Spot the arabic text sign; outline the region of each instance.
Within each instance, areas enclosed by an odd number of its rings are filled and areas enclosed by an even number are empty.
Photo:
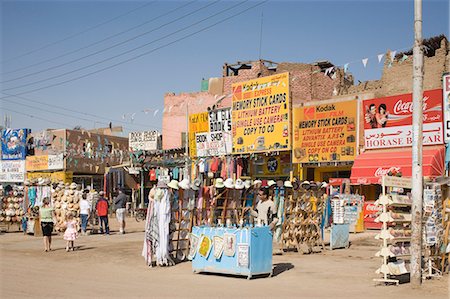
[[[450,141],[450,74],[446,74],[443,78],[443,104],[444,110],[443,108],[444,114],[444,136],[445,142],[449,143]]]
[[[365,149],[371,149],[410,146],[412,143],[412,93],[403,95],[374,99],[363,101],[364,117],[364,123]],[[424,91],[423,108],[423,116],[424,124],[423,128],[424,138],[424,145],[443,144],[443,131],[442,122],[443,118],[442,105],[442,90]]]
[[[197,156],[196,147],[196,133],[200,133],[209,132],[209,119],[208,112],[205,112],[201,113],[193,114],[189,115],[189,149],[190,155],[191,157],[195,157]]]
[[[59,170],[64,169],[64,156],[63,154],[60,154],[56,155],[48,155],[48,169],[51,170]]]
[[[2,148],[1,159],[4,160],[24,160],[26,156],[26,149],[27,137],[28,129],[4,129],[1,133],[1,144]]]
[[[321,162],[336,161],[353,161],[355,157],[356,147],[356,137],[357,101],[342,102],[297,108],[293,110],[294,127],[293,158],[293,163]]]
[[[24,182],[25,176],[25,160],[9,161],[3,160],[5,161],[0,161],[0,182]]]
[[[158,131],[143,131],[141,132],[130,132],[129,135],[129,148],[134,151],[141,150],[146,150],[150,151],[153,150],[157,150],[158,138],[159,134]]]
[[[232,138],[230,132],[216,132],[212,133],[209,132],[205,133],[196,133],[196,148],[198,157],[217,156],[226,155],[231,153],[232,143]]]
[[[291,146],[289,141],[290,137],[289,133],[290,121],[289,111],[290,106],[289,89],[289,73],[283,73],[275,75],[238,83],[232,85],[233,95],[232,103],[233,135],[233,153],[237,154],[241,153],[262,152],[273,150],[289,150]]]
[[[48,170],[48,155],[44,155],[40,156],[28,156],[26,159],[26,169],[27,171],[31,171]]]

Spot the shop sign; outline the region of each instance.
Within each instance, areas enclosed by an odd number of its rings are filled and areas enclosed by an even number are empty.
[[[130,150],[134,151],[143,150],[149,151],[153,150],[157,150],[157,148],[159,133],[158,131],[142,131],[140,132],[130,132],[129,135],[129,146]]]
[[[1,159],[4,160],[24,160],[26,156],[27,138],[28,133],[29,129],[11,129],[7,128],[2,130],[1,137],[1,144],[2,148]]]
[[[26,170],[29,171],[33,171],[48,170],[48,155],[43,155],[39,156],[30,156],[26,157]]]
[[[375,220],[382,211],[382,206],[375,205],[374,202],[364,202],[364,227],[367,229],[381,229],[383,223],[379,222],[375,222]]]
[[[59,171],[57,172],[31,172],[27,173],[27,179],[29,180],[43,178],[50,178],[52,182],[58,182],[62,181],[65,183],[69,183],[73,181],[73,172],[69,172]]]
[[[387,148],[411,146],[413,137],[412,116],[413,103],[412,102],[412,94],[405,94],[403,95],[393,96],[368,100],[363,101],[364,117],[364,127],[365,149]],[[443,144],[443,130],[442,91],[439,89],[424,92],[423,103],[423,145],[430,145]]]
[[[443,76],[443,104],[444,110],[443,108],[444,114],[444,138],[446,143],[450,143],[450,74],[447,74]]]
[[[60,154],[56,155],[48,155],[48,169],[51,170],[59,170],[64,169],[64,156],[63,154]]]
[[[386,175],[382,177],[382,182],[383,186],[388,187],[395,187],[411,189],[412,187],[412,179],[410,178],[399,177],[393,176],[386,176]]]
[[[0,161],[0,182],[24,182],[25,176],[25,160],[9,161],[3,160],[5,161]]]
[[[232,100],[233,138],[233,153],[237,154],[259,152],[266,152],[276,150],[291,150],[290,137],[290,117],[289,72],[238,83],[232,85],[233,96]]]
[[[294,128],[293,155],[293,163],[299,163],[320,162],[343,161],[352,161],[355,159],[356,151],[357,128],[356,124],[357,114],[357,101],[348,101],[297,108],[293,110]]]
[[[232,138],[230,133],[224,132],[217,132],[213,133],[196,133],[196,144],[197,156],[200,157],[217,156],[226,155],[231,153],[232,143]]]
[[[190,157],[195,157],[197,156],[196,145],[196,134],[198,133],[202,133],[209,132],[209,117],[208,112],[204,112],[200,113],[194,114],[189,115],[189,149]]]

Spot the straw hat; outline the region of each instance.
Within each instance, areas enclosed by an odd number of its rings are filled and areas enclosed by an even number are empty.
[[[178,190],[179,189],[179,185],[177,181],[175,180],[171,180],[169,184],[167,184],[167,187]]]
[[[293,186],[291,182],[289,181],[285,181],[284,183],[284,187],[289,188],[293,188]]]
[[[328,183],[324,181],[324,183],[323,181],[320,187],[321,188],[327,188],[328,187]]]
[[[248,179],[244,181],[244,186],[247,190],[248,189],[250,188],[252,184],[251,180]]]
[[[215,182],[215,187],[218,188],[223,188],[225,187],[224,182],[222,178],[217,178]]]
[[[191,185],[191,189],[195,191],[199,190],[201,185],[201,180],[198,178],[197,177]]]
[[[301,187],[307,190],[311,189],[310,188],[310,183],[307,181],[305,181],[301,183]]]
[[[234,189],[234,183],[232,178],[227,178],[224,183],[224,186],[229,189]]]
[[[245,187],[244,183],[241,179],[237,179],[235,183],[235,189],[240,190],[244,189]]]
[[[262,184],[262,181],[258,179],[256,179],[255,181],[254,179],[253,186],[260,185]]]
[[[69,187],[71,188],[69,189],[75,190],[77,188],[77,184],[73,182],[74,183],[71,183]]]
[[[178,187],[179,187],[184,190],[185,190],[189,189],[190,185],[189,184],[189,180],[187,179],[183,179],[179,184],[178,182]]]
[[[268,187],[268,185],[267,180],[263,180],[261,186],[262,187]]]
[[[273,187],[272,186],[276,185],[276,182],[274,180],[270,180],[267,182],[267,186],[269,187]]]

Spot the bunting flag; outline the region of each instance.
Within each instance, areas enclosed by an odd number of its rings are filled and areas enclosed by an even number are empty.
[[[400,62],[403,62],[408,59],[408,56],[405,54],[403,54],[402,59],[401,57]]]
[[[163,110],[162,114],[163,112],[163,114],[166,113],[166,107],[164,107]]]
[[[347,73],[349,64],[350,63],[346,63],[344,66],[344,72]]]
[[[325,76],[327,76],[331,71],[332,73],[332,71],[334,67],[329,67],[331,68],[327,68],[325,72]]]
[[[391,61],[394,61],[395,56],[397,51],[392,51],[391,54]]]
[[[154,112],[153,116],[155,117],[158,113],[159,111],[159,109],[156,109]]]
[[[170,113],[173,107],[173,105],[169,107],[169,113]]]
[[[201,99],[198,99],[198,105],[201,105],[203,102],[204,101],[203,98],[199,98]]]
[[[390,61],[388,65],[388,68],[391,68],[392,66],[392,62]]]
[[[384,56],[384,54],[379,54],[378,57],[378,62],[380,63]]]
[[[364,66],[365,69],[366,67],[368,62],[368,58],[364,58],[363,60],[362,58],[362,62]]]

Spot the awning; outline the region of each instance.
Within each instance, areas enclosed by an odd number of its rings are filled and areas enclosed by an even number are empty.
[[[356,158],[351,171],[351,184],[381,184],[381,177],[390,173],[401,173],[403,177],[412,177],[412,152],[411,147],[407,149],[395,149],[371,151],[365,152],[361,154]],[[423,177],[437,177],[443,175],[445,168],[444,164],[445,154],[445,146],[429,146],[423,148]]]

